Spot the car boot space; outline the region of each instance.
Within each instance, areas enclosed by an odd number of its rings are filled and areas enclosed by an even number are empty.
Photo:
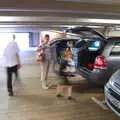
[[[84,67],[90,70],[92,70],[94,68],[94,64],[96,57],[100,55],[101,52],[104,45],[104,41],[98,41],[100,40],[97,41],[93,39],[91,39],[87,41],[89,45],[87,45],[87,46],[82,48],[82,49],[79,50],[78,55],[78,68]]]

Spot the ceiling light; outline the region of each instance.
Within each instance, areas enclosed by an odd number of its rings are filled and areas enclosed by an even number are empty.
[[[120,1],[118,0],[113,0],[115,1],[111,0],[55,0],[58,1],[71,2],[75,2],[88,3],[93,3],[106,4],[120,4]]]
[[[89,22],[94,23],[99,23],[112,24],[120,24],[120,20],[116,20],[108,19],[88,19]]]

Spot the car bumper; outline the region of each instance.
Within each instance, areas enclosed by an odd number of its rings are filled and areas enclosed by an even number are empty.
[[[83,77],[85,77],[87,80],[89,75],[90,75],[91,71],[85,68],[79,68],[77,73]]]
[[[113,88],[108,84],[107,84],[104,89],[105,98],[105,102],[108,106],[114,113],[120,117],[120,101],[118,100],[111,94],[114,94],[110,92],[109,89],[109,88]]]
[[[107,71],[109,70],[105,69],[93,69],[92,71],[90,70],[85,69],[81,68],[79,70],[79,76],[80,74],[83,78],[84,77],[91,82],[95,83],[93,84],[103,85],[101,86],[105,85],[105,84],[109,79],[109,78],[111,75],[107,73],[111,73]]]

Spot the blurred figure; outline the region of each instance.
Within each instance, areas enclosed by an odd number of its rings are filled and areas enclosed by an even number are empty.
[[[68,63],[67,67],[67,71],[71,72],[71,76],[74,71],[75,73],[75,64],[73,60],[73,53],[70,47],[68,47],[67,49],[66,47],[65,54],[65,59],[66,59]]]
[[[17,80],[18,76],[18,70],[20,67],[21,66],[19,54],[19,48],[16,42],[15,41],[16,38],[14,34],[13,35],[13,40],[9,42],[7,46],[4,51],[4,55],[3,53],[5,60],[5,64],[7,76],[7,87],[9,95],[9,96],[13,96],[13,91],[12,80],[12,76],[14,72],[15,75]]]
[[[74,55],[75,57],[73,47],[73,41],[68,41],[67,43],[67,47],[65,51],[65,58],[68,62],[68,67],[66,68],[70,69],[67,71],[71,72],[71,75],[75,76],[72,74],[74,74],[76,70],[75,66]]]
[[[44,42],[43,40],[41,47],[40,45],[37,51],[38,51],[38,61],[40,62],[41,72],[41,76],[42,88],[44,89],[48,89],[47,82],[48,73],[50,68],[51,57],[51,53],[49,44],[48,43],[50,38],[48,34],[46,34],[44,38]]]
[[[73,46],[73,41],[68,41],[67,43],[67,47],[70,47],[72,50]]]
[[[72,46],[72,42],[68,42],[67,45],[68,45],[64,52],[63,56],[62,54],[61,57],[59,70],[59,74],[60,80],[58,82],[57,89],[57,93],[56,97],[61,98],[59,97],[64,97],[60,94],[63,92],[63,89],[67,89],[68,91],[67,96],[68,98],[66,99],[70,100],[74,100],[76,99],[72,97],[72,85],[69,83],[68,76],[72,77],[74,75],[70,74],[74,71],[72,67],[71,66],[72,60],[73,62],[72,58],[73,60]]]

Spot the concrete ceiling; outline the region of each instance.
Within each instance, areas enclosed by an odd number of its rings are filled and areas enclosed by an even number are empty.
[[[118,0],[57,0],[55,1],[60,1],[73,2],[78,2],[91,3],[104,4],[120,4],[120,1]]]
[[[100,25],[109,26],[119,26],[120,24],[120,1],[118,0],[2,0],[0,3],[0,28],[3,29],[23,28],[26,29],[28,28],[33,30],[50,29],[62,29],[67,27],[80,26],[92,25],[96,26],[102,26]],[[103,20],[105,19],[106,21]]]

